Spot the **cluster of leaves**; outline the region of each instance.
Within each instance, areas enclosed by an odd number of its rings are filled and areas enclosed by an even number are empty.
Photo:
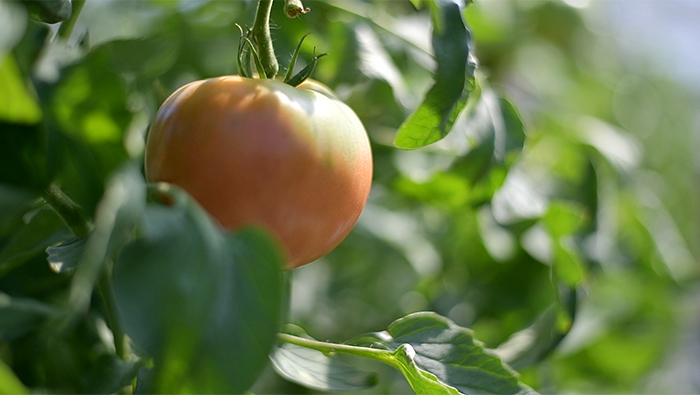
[[[111,393],[133,384],[134,392],[226,392],[287,393],[316,389],[382,392],[455,393],[525,393],[531,390],[504,361],[520,371],[530,387],[601,390],[630,390],[664,353],[666,338],[675,333],[674,290],[698,278],[694,254],[684,241],[693,230],[683,217],[690,204],[681,201],[679,213],[666,209],[667,200],[646,182],[654,169],[641,153],[663,127],[644,142],[622,131],[635,125],[633,114],[609,114],[610,102],[626,100],[590,73],[598,68],[575,44],[583,26],[578,12],[549,0],[528,9],[503,1],[513,19],[506,24],[478,4],[467,8],[459,1],[438,0],[417,2],[307,2],[311,12],[298,19],[284,18],[282,6],[272,10],[277,54],[291,54],[307,32],[306,46],[330,53],[317,65],[315,77],[332,87],[360,115],[372,139],[375,168],[374,190],[356,230],[330,256],[285,275],[274,245],[264,231],[223,232],[184,192],[164,186],[146,186],[141,173],[141,152],[148,123],[167,94],[190,80],[236,72],[238,23],[253,20],[254,4],[243,2],[102,2],[93,8],[87,3],[71,40],[31,18],[51,23],[67,19],[60,9],[71,1],[41,1],[41,11],[16,2],[0,1],[0,54],[0,387],[16,394],[39,388],[62,393]],[[626,96],[644,90],[662,94],[661,88],[628,78]],[[319,342],[294,325],[277,335],[282,322],[295,322],[320,339],[353,339],[343,343]],[[504,90],[528,113],[532,127],[527,133],[513,103],[502,96]],[[71,227],[46,202],[75,209]],[[269,353],[273,367],[287,382],[264,371]],[[567,346],[547,362],[574,324]],[[657,170],[676,174],[674,188],[685,181],[673,168]],[[596,323],[598,333],[574,333]],[[298,63],[315,55],[303,48]],[[371,365],[368,360],[377,360],[396,370]],[[357,366],[379,372],[380,381]],[[633,346],[639,342],[649,345],[642,353]],[[57,184],[72,200],[54,190]]]

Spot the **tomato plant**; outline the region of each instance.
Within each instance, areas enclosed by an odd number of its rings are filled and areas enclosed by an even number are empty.
[[[595,6],[606,11],[614,2],[413,0],[321,1],[190,1],[0,0],[0,393],[311,393],[337,391],[371,394],[522,394],[535,392],[616,393],[693,393],[695,387],[698,269],[695,145],[697,99],[677,84],[634,64],[634,55],[616,47],[622,34],[600,35],[607,23],[595,18]],[[665,5],[663,1],[618,8],[626,17],[613,19],[615,30],[634,20],[632,10]]]
[[[235,229],[245,225],[262,225],[272,230],[282,242],[288,253],[289,267],[296,267],[313,261],[327,254],[347,236],[359,217],[369,193],[372,175],[371,151],[364,127],[352,110],[337,99],[300,86],[296,88],[276,80],[258,80],[232,76],[190,83],[179,89],[166,100],[156,115],[148,139],[145,158],[146,178],[152,182],[165,181],[179,186],[187,191],[226,228]]]

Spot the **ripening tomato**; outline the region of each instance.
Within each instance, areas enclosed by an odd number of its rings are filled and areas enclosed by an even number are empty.
[[[306,82],[296,88],[275,80],[250,79],[237,76],[228,76],[193,82],[180,88],[167,99],[157,113],[148,136],[145,159],[146,176],[149,182],[168,182],[183,188],[226,228],[233,229],[248,225],[263,225],[272,231],[286,249],[289,269],[300,266],[326,255],[344,239],[356,222],[363,208],[370,190],[372,174],[372,159],[369,141],[363,125],[353,111],[314,82]]]

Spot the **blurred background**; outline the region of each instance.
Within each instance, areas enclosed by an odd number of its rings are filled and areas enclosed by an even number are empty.
[[[273,10],[273,35],[280,63],[285,66],[300,37],[309,32],[301,58],[327,51],[313,77],[329,86],[359,114],[371,138],[375,162],[373,188],[366,209],[352,234],[329,256],[292,272],[290,320],[318,339],[340,342],[366,332],[383,330],[390,322],[411,312],[433,310],[474,331],[477,338],[512,362],[524,382],[543,393],[700,393],[700,240],[698,191],[700,168],[696,152],[700,146],[700,3],[693,0],[640,1],[614,0],[477,0],[463,13],[473,35],[482,101],[460,117],[451,135],[436,144],[414,151],[401,151],[391,145],[397,129],[419,102],[431,83],[430,15],[404,0],[304,1],[313,10],[299,19],[286,19],[279,4]],[[53,117],[68,135],[52,143],[83,147],[57,163],[72,170],[59,173],[66,192],[85,208],[92,209],[100,198],[105,177],[128,158],[140,156],[148,125],[160,103],[179,86],[197,79],[236,73],[236,52],[239,34],[235,24],[252,25],[256,2],[220,0],[88,0],[69,43],[52,45],[42,52],[33,78],[54,86]],[[501,95],[512,102],[525,124],[524,134],[506,142],[499,130],[480,127],[489,105]],[[401,374],[371,363],[362,367],[380,372],[380,383],[364,393],[411,393]],[[313,393],[277,377],[270,368],[252,390],[256,393]],[[36,31],[35,26],[0,25],[0,32]],[[518,346],[533,352],[518,354]]]

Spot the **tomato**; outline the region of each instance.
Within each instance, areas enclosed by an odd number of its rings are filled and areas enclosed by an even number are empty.
[[[355,113],[318,83],[306,82],[296,88],[275,80],[250,79],[237,76],[228,76],[193,82],[180,88],[167,99],[157,113],[148,136],[145,157],[145,170],[148,181],[172,183],[184,189],[227,229],[234,229],[249,225],[264,225],[278,237],[287,254],[287,268],[293,268],[311,262],[327,254],[345,238],[358,219],[369,193],[372,175],[372,159],[369,141],[365,129]]]

